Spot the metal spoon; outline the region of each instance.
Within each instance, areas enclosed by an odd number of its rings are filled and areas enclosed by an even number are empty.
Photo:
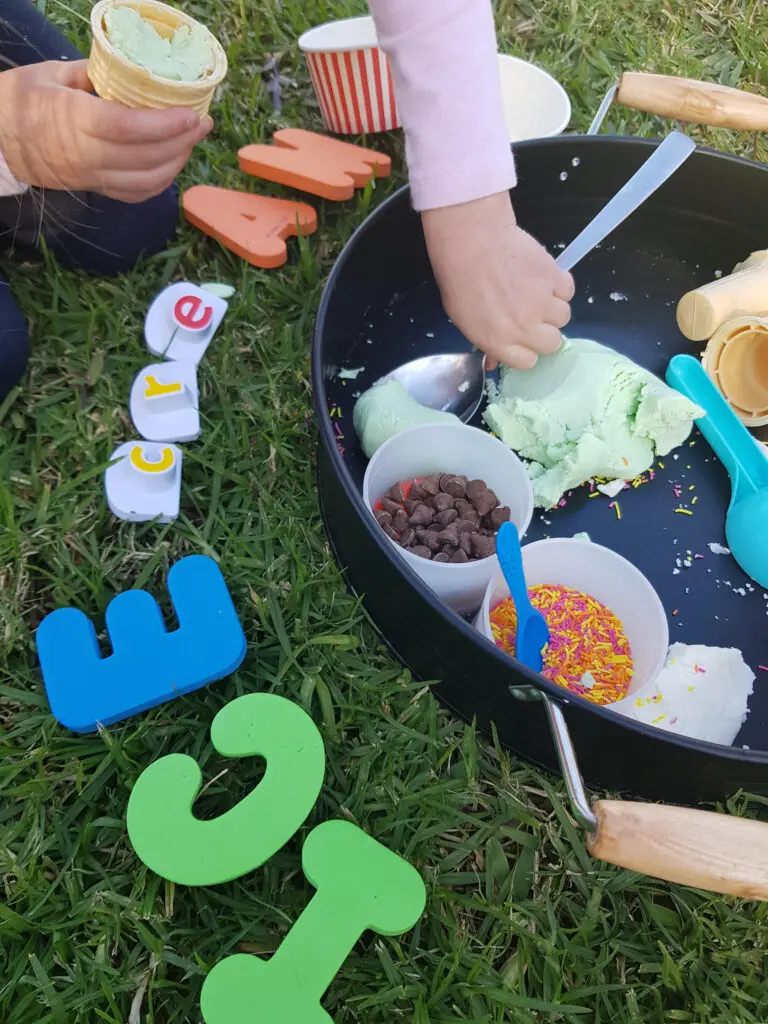
[[[474,349],[465,354],[442,354],[420,358],[399,366],[375,383],[397,380],[414,399],[426,407],[453,413],[464,422],[469,422],[477,411],[484,397],[485,373],[485,354]],[[640,206],[682,165],[695,149],[695,142],[679,132],[672,132],[658,147],[651,156],[576,238],[566,248],[555,261],[562,270],[570,270]]]

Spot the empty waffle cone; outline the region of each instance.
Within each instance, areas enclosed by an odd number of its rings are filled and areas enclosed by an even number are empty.
[[[729,320],[718,329],[708,344],[703,357],[704,368],[736,414],[747,427],[756,427],[768,424],[768,319],[744,316]]]
[[[196,111],[201,118],[208,112],[216,88],[227,73],[227,58],[218,40],[206,29],[211,45],[211,69],[197,82],[184,82],[163,78],[133,63],[118,52],[109,39],[105,22],[105,14],[109,8],[126,6],[133,9],[163,37],[170,39],[176,29],[184,25],[190,28],[200,24],[180,10],[154,0],[100,0],[91,10],[92,41],[88,69],[89,77],[97,94],[102,98],[135,108],[187,107]]]

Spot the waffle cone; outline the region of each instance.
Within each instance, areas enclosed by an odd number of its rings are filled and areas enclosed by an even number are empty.
[[[209,32],[213,57],[212,70],[203,78],[196,82],[182,82],[162,78],[149,71],[134,64],[118,53],[108,38],[104,18],[108,8],[114,6],[130,6],[159,33],[168,39],[181,24],[192,28],[197,22],[183,12],[156,0],[100,0],[91,10],[92,41],[88,69],[89,77],[97,94],[102,98],[135,108],[190,107],[202,117],[208,112],[216,88],[227,72],[227,58],[218,40]]]

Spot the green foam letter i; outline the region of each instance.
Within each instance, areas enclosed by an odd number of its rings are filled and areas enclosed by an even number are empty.
[[[359,937],[368,929],[383,935],[396,935],[411,929],[423,912],[426,896],[424,884],[416,869],[349,822],[335,820],[321,824],[312,831],[304,844],[302,858],[305,875],[317,891],[269,961],[245,954],[232,955],[215,966],[204,981],[200,1007],[206,1024],[334,1024],[319,1002]]]

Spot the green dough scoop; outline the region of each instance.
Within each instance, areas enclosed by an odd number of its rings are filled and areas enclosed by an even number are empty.
[[[688,355],[677,355],[670,361],[666,375],[667,382],[706,411],[706,416],[696,421],[698,428],[728,472],[731,479],[732,494],[725,521],[725,534],[732,555],[744,572],[762,587],[768,588],[768,531],[765,525],[768,518],[768,455],[739,419],[719,392],[698,360]]]

